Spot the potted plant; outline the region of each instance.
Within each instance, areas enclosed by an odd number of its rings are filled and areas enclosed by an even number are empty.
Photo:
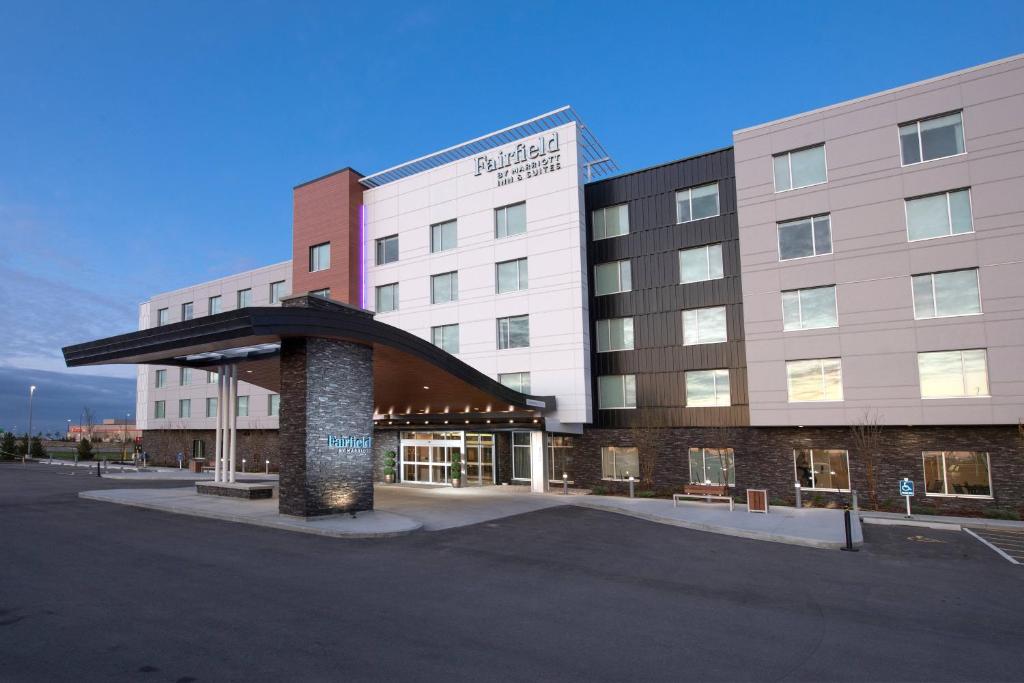
[[[385,453],[383,471],[385,483],[390,484],[395,482],[395,474],[396,454],[394,450],[390,450]]]
[[[453,450],[451,454],[451,483],[454,488],[460,488],[462,484],[461,459],[461,453],[457,450]]]

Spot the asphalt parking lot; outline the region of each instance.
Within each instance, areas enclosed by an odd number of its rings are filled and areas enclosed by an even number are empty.
[[[6,463],[0,471],[0,681],[77,680],[211,681],[216,680],[673,680],[928,680],[1021,680],[1020,644],[1024,635],[1024,572],[967,534],[906,527],[865,527],[865,548],[857,553],[811,549],[707,534],[589,509],[558,507],[467,527],[381,540],[338,540],[81,500],[78,490],[126,487],[124,483]]]

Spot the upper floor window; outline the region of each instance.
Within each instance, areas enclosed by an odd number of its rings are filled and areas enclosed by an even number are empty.
[[[970,193],[968,188],[905,200],[905,206],[907,223],[908,241],[915,241],[973,232]]]
[[[946,351],[918,353],[918,362],[921,394],[922,398],[969,398],[989,396],[989,389],[987,367],[987,352],[983,349]]]
[[[166,402],[163,400],[159,400],[154,402],[154,418],[161,419],[166,417]]]
[[[713,370],[704,370],[688,371],[684,373],[686,400],[686,407],[730,406],[730,381],[728,369],[715,369]]]
[[[191,399],[185,399],[179,399],[179,418],[191,418]]]
[[[320,244],[309,247],[309,272],[315,272],[325,270],[330,267],[330,242]]]
[[[636,380],[635,375],[608,375],[598,377],[598,408],[603,409],[631,409],[636,407]]]
[[[222,298],[219,294],[208,298],[208,310],[210,315],[217,314],[222,312]]]
[[[722,250],[722,244],[712,244],[679,251],[680,271],[680,283],[684,284],[724,278]]]
[[[529,315],[518,316],[504,317],[497,320],[498,349],[525,348],[530,346],[529,335]]]
[[[923,464],[926,496],[983,497],[992,497],[992,491],[989,461],[989,454],[985,452],[955,451],[924,451],[923,456]]]
[[[962,112],[955,113],[911,122],[899,126],[902,165],[908,165],[965,153]]]
[[[205,401],[205,414],[207,418],[212,418],[217,416],[217,409],[218,401],[217,397],[207,397]]]
[[[726,306],[704,308],[687,310],[682,311],[684,345],[694,345],[726,342],[727,337]]]
[[[236,416],[241,417],[245,417],[249,416],[249,396],[246,395],[236,396]]]
[[[432,343],[447,352],[453,354],[459,352],[459,324],[449,324],[447,325],[435,326],[431,328]]]
[[[524,290],[528,289],[528,265],[527,258],[520,258],[518,259],[502,262],[496,264],[496,292],[500,294],[510,292]]]
[[[159,369],[155,371],[155,388],[162,388],[167,386],[167,373],[166,369]]]
[[[719,193],[719,186],[717,182],[679,191],[676,194],[676,205],[677,223],[683,223],[716,216],[720,214]]]
[[[189,386],[192,382],[192,369],[187,367],[180,367],[179,370],[179,384],[182,386]]]
[[[375,240],[375,261],[376,265],[381,265],[398,261],[399,259],[399,238],[397,234],[385,237]]]
[[[526,233],[526,202],[522,202],[508,206],[495,209],[495,234],[496,238],[501,238]]]
[[[836,297],[836,289],[834,285],[827,286],[786,291],[782,292],[784,323],[784,330],[788,331],[838,327]]]
[[[376,287],[376,305],[375,309],[377,313],[389,312],[398,310],[399,306],[399,286],[397,282],[391,284],[383,285]]]
[[[832,253],[832,244],[830,226],[830,216],[826,214],[818,216],[789,221],[778,224],[778,234],[779,256],[780,261],[823,255]]]
[[[270,282],[269,289],[269,304],[279,304],[284,294],[284,289],[285,281]]]
[[[458,300],[458,271],[448,272],[431,276],[431,303],[435,304],[456,301]]]
[[[631,291],[631,267],[629,259],[601,264],[595,266],[595,295],[604,295]]]
[[[168,312],[169,308],[161,308],[157,310],[157,326],[161,326],[167,324],[169,317]]]
[[[628,350],[634,349],[633,317],[598,320],[596,326],[598,352],[606,352]]]
[[[437,224],[431,226],[431,252],[435,253],[457,248],[457,221],[453,220]]]
[[[824,144],[788,152],[773,156],[775,192],[780,192],[825,183],[827,179],[825,149]]]
[[[309,292],[310,296],[318,297],[328,299],[330,298],[330,288],[321,288],[323,289],[314,290]]]
[[[272,417],[280,415],[280,394],[268,394],[268,409],[267,414]]]
[[[530,372],[513,372],[511,373],[498,373],[498,379],[499,383],[521,393],[529,394],[531,390],[530,376]]]
[[[218,372],[212,372],[208,371],[206,374],[208,384],[213,384],[217,383],[218,377]]]
[[[193,302],[186,302],[181,305],[181,320],[184,321],[193,319],[194,315],[194,309]]]
[[[790,361],[786,362],[788,397],[788,402],[806,402],[839,401],[843,400],[841,358],[827,358]]]
[[[252,305],[252,292],[251,288],[237,290],[237,308],[244,308]]]
[[[978,314],[982,312],[981,307],[978,274],[978,268],[954,271],[917,275],[912,278],[915,319],[920,319]]]
[[[850,487],[848,453],[844,450],[816,449],[795,449],[794,454],[795,481],[804,489],[815,490],[833,490],[848,491]]]
[[[599,240],[629,234],[629,218],[628,203],[597,209],[592,212],[592,220],[594,240]]]

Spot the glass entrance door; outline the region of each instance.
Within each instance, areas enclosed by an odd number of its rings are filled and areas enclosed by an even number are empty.
[[[441,484],[450,483],[451,453],[457,450],[461,451],[463,447],[462,432],[402,432],[400,442],[400,460],[401,481],[409,483]]]
[[[495,484],[494,471],[494,434],[484,434],[466,433],[465,438],[465,456],[466,478],[465,485],[471,486],[490,485]]]

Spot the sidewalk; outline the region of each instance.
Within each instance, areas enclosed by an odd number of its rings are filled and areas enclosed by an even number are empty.
[[[1019,530],[1024,530],[1024,521],[991,519],[985,518],[913,514],[909,519],[902,513],[897,513],[859,510],[859,514],[864,524],[895,525],[902,525],[941,529],[960,530],[965,527],[976,528]]]
[[[141,468],[133,465],[111,464],[105,467],[101,461],[83,461],[78,462],[57,460],[37,459],[35,463],[44,466],[84,469],[94,474],[96,470],[97,462],[100,462],[100,470],[103,478],[116,480],[147,481],[213,481],[213,472],[193,473],[186,468],[168,467],[151,467]],[[277,480],[279,475],[275,473],[267,474],[261,472],[236,472],[236,480]]]

